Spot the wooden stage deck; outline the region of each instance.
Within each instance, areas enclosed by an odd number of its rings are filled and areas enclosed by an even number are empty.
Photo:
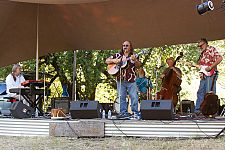
[[[194,120],[174,120],[170,121],[150,120],[117,120],[95,119],[69,120],[61,120],[39,119],[20,119],[4,118],[0,118],[0,135],[9,136],[52,136],[85,137],[108,137],[117,136],[140,137],[155,138],[162,137],[183,138],[190,137],[194,138],[205,137],[215,137],[225,126],[225,118],[216,119]]]

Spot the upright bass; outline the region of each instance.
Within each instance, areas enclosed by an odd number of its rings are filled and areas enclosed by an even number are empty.
[[[180,90],[180,86],[182,81],[181,79],[173,69],[170,69],[165,75],[162,80],[162,85],[160,91],[158,92],[157,93],[156,99],[167,100],[172,100],[174,107],[175,108],[177,104],[178,100],[178,94]],[[180,54],[176,59],[173,64],[173,67],[175,67],[177,61],[182,57],[183,57],[183,53],[181,51]]]

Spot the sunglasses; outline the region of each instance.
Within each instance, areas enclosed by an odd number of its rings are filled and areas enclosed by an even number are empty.
[[[129,47],[131,45],[123,45],[123,47]]]
[[[200,45],[197,46],[201,48],[205,43],[204,43]]]

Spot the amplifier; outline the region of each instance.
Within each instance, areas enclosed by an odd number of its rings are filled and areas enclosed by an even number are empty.
[[[70,101],[69,97],[56,97],[58,98],[53,98],[51,102],[51,108],[54,109],[62,109],[62,111],[66,114],[68,114],[69,113]]]
[[[194,105],[194,101],[188,100],[183,100],[180,102],[181,108],[181,113],[183,114],[184,113],[188,113],[188,107],[190,109],[190,113],[194,113],[195,106]]]

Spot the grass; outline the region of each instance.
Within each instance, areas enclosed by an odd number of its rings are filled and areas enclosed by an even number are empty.
[[[52,150],[92,150],[107,150],[105,149],[114,150],[152,150],[150,149],[156,150],[161,149],[170,150],[174,150],[178,149],[183,150],[196,150],[200,149],[209,150],[213,149],[220,150],[225,150],[225,136],[217,139],[154,139],[132,138],[125,138],[121,137],[115,138],[116,137],[108,138],[82,138],[78,139],[74,138],[68,138],[62,137],[58,138],[52,137],[0,137],[1,142],[0,149],[3,150]]]

